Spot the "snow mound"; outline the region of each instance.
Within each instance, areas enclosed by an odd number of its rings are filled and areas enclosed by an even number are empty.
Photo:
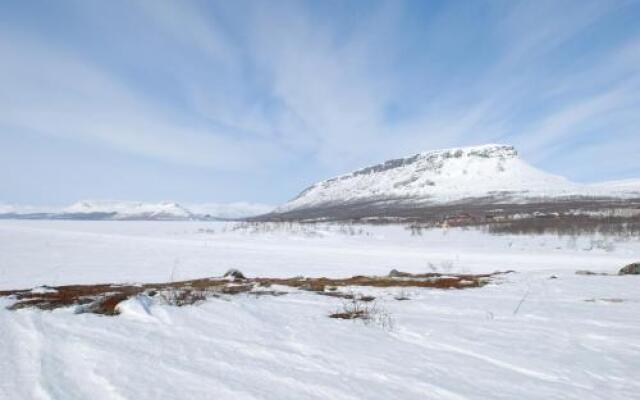
[[[129,319],[133,319],[145,321],[153,320],[155,319],[151,313],[152,299],[145,295],[138,295],[136,296],[121,302],[116,307],[116,311],[123,317]]]

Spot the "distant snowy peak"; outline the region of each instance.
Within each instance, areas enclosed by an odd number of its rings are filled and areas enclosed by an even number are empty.
[[[584,185],[573,183],[562,177],[546,173],[535,168],[520,159],[515,148],[509,145],[490,144],[479,146],[429,151],[404,158],[394,159],[317,183],[306,189],[291,201],[278,208],[275,212],[283,212],[367,201],[401,201],[405,203],[440,204],[471,198],[507,198],[517,201],[525,201],[529,198],[591,195],[596,196],[623,195],[633,188],[633,184],[619,184],[614,188],[606,184]]]
[[[273,206],[263,204],[243,202],[227,203],[191,204],[184,206],[175,202],[156,202],[152,203],[132,201],[106,200],[83,200],[66,207],[38,207],[0,203],[0,218],[55,219],[123,220],[227,220],[238,219],[267,213],[273,210]]]
[[[68,214],[114,214],[114,219],[235,219],[267,213],[273,210],[273,206],[262,204],[242,202],[230,203],[189,204],[184,206],[174,202],[147,203],[128,201],[80,201],[63,210]]]
[[[130,201],[91,200],[85,200],[76,203],[62,210],[63,214],[83,215],[98,214],[111,214],[113,219],[188,219],[192,217],[192,213],[188,210],[180,205],[174,202],[147,203]]]

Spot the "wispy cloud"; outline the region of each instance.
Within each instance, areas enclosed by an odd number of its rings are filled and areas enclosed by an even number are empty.
[[[239,138],[192,121],[189,117],[156,103],[150,98],[125,86],[121,80],[98,67],[60,49],[51,50],[26,38],[3,35],[0,39],[0,52],[9,56],[4,59],[1,67],[0,84],[4,89],[0,95],[0,117],[4,125],[49,135],[61,136],[84,141],[96,141],[120,150],[144,156],[161,158],[170,162],[229,170],[255,168],[281,155],[277,145],[267,140]],[[245,154],[251,157],[238,157]]]
[[[590,144],[608,142],[602,149],[610,154],[639,146],[637,138],[640,60],[640,29],[617,22],[640,14],[640,6],[636,1],[497,2],[460,5],[452,3],[375,2],[363,7],[351,4],[287,2],[194,2],[144,1],[133,4],[118,2],[108,4],[64,2],[57,18],[67,18],[89,34],[84,38],[65,33],[59,23],[52,26],[15,21],[0,28],[0,123],[6,128],[1,135],[17,135],[22,131],[94,143],[133,155],[215,171],[274,170],[301,162],[314,166],[317,177],[382,159],[431,148],[499,141],[515,143],[529,159],[541,164],[549,163],[561,174],[563,168],[578,177],[607,175],[589,169],[575,170],[551,161],[570,144],[575,146],[574,162],[592,157]]]

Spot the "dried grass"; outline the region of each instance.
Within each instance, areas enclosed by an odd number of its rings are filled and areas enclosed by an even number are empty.
[[[167,304],[179,306],[191,305],[212,297],[250,293],[260,296],[268,295],[279,296],[287,292],[261,289],[277,285],[311,291],[318,294],[366,303],[376,300],[374,296],[358,296],[338,290],[340,288],[359,286],[384,288],[393,287],[408,287],[450,289],[463,289],[485,286],[492,277],[503,272],[488,274],[441,274],[437,273],[413,274],[395,271],[389,276],[356,276],[341,279],[327,278],[307,278],[303,277],[283,278],[242,278],[237,276],[232,280],[225,278],[210,278],[173,282],[132,285],[102,284],[92,285],[70,285],[46,288],[48,290],[16,290],[0,291],[0,297],[12,296],[17,302],[8,307],[11,311],[26,308],[35,308],[43,310],[51,310],[63,307],[78,306],[78,312],[87,312],[105,315],[116,315],[118,303],[139,294],[145,293],[150,296],[161,296]]]

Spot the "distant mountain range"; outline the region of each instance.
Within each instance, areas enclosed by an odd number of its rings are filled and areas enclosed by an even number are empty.
[[[475,210],[479,212],[507,208],[513,212],[593,207],[634,207],[640,200],[640,180],[617,181],[594,184],[579,184],[534,168],[521,159],[513,146],[490,144],[480,146],[428,151],[404,158],[391,160],[319,182],[302,191],[298,196],[260,219],[284,220],[291,219],[338,220],[372,218],[391,218],[412,219],[429,218],[437,214],[448,214]]]
[[[227,220],[240,219],[269,212],[274,208],[268,205],[242,202],[237,203],[219,204],[212,203],[206,204],[181,205],[174,202],[147,203],[143,202],[102,200],[86,200],[75,203],[70,206],[61,208],[47,207],[20,206],[5,204],[0,204],[0,218],[29,219],[61,219],[84,220]]]
[[[302,191],[297,197],[275,209],[267,205],[247,203],[182,205],[174,202],[147,203],[128,201],[81,201],[64,208],[24,207],[0,204],[0,218],[43,219],[137,220],[233,220],[242,219],[260,221],[332,221],[441,221],[451,219],[471,219],[476,222],[497,217],[517,218],[523,215],[576,215],[581,213],[640,216],[640,179],[589,184],[581,184],[536,169],[521,159],[513,146],[490,144],[479,146],[421,152],[409,157],[391,160],[319,182]]]

